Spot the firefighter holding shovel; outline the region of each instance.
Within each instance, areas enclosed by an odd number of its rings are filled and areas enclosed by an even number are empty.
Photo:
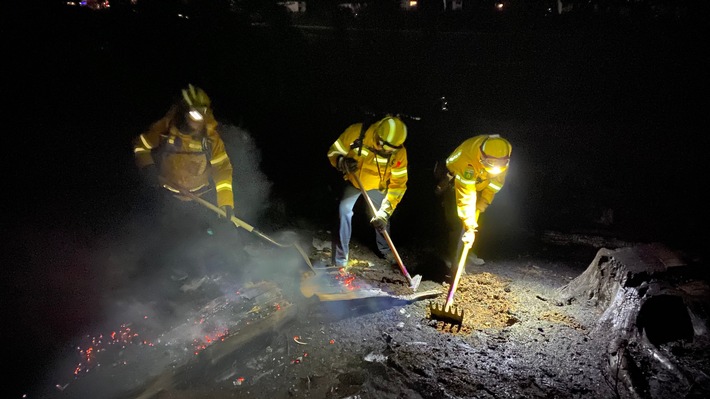
[[[161,227],[162,231],[157,233],[166,238],[159,241],[162,246],[155,251],[165,258],[166,263],[176,264],[173,279],[179,281],[187,280],[191,264],[197,265],[196,273],[202,274],[207,272],[206,260],[217,250],[211,250],[203,245],[197,246],[198,238],[214,235],[216,239],[210,241],[217,245],[217,239],[230,240],[234,238],[233,227],[229,221],[234,216],[233,167],[219,131],[219,124],[214,117],[210,99],[203,89],[190,84],[179,92],[176,99],[163,117],[153,123],[133,140],[134,158],[146,185],[158,191],[150,190],[150,196],[157,200],[144,204],[150,207],[157,205],[157,209],[147,213],[157,219],[154,227]],[[217,204],[222,224],[213,213],[194,203],[192,196]],[[227,258],[242,257],[241,253],[230,250]],[[208,253],[200,255],[200,251]],[[185,245],[188,241],[192,246]]]

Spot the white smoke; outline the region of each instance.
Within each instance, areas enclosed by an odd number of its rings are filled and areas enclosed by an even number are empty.
[[[220,125],[220,131],[233,167],[233,187],[235,199],[235,211],[238,217],[242,218],[249,223],[255,223],[268,208],[270,192],[272,185],[260,168],[261,154],[249,132],[239,127],[227,124]]]

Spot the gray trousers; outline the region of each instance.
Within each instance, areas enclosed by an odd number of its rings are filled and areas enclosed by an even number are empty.
[[[344,189],[339,204],[339,219],[338,234],[333,243],[333,263],[337,266],[346,266],[349,258],[349,244],[352,233],[352,223],[353,209],[357,200],[361,195],[361,190],[350,184],[347,184]],[[377,247],[380,253],[384,256],[391,251],[385,238],[379,230],[374,228]],[[386,194],[375,189],[366,191],[376,209],[378,210]],[[386,227],[388,234],[390,229],[389,221]],[[368,212],[368,220],[372,217]]]

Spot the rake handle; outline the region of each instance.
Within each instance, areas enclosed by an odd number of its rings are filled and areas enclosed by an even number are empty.
[[[461,256],[458,263],[456,273],[453,281],[450,287],[444,309],[448,311],[453,302],[455,292],[456,292],[465,263],[469,250],[472,246],[472,243],[464,245]]]

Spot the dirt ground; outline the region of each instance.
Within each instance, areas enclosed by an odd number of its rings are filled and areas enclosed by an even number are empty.
[[[558,300],[558,290],[585,272],[599,250],[633,245],[607,236],[572,234],[589,228],[604,228],[649,240],[707,247],[706,198],[695,188],[706,176],[705,148],[670,136],[703,142],[707,112],[697,100],[707,91],[699,81],[707,68],[698,46],[703,29],[621,23],[579,25],[573,20],[553,29],[488,32],[295,29],[275,29],[174,18],[167,24],[137,15],[34,11],[16,16],[26,24],[12,48],[14,96],[15,148],[6,156],[7,165],[22,165],[7,181],[10,205],[1,215],[3,251],[3,351],[9,397],[114,399],[201,398],[700,398],[710,397],[710,360],[707,349],[709,305],[698,306],[688,320],[672,317],[677,308],[662,300],[638,317],[671,331],[658,345],[643,344],[643,329],[622,324],[599,325],[600,318],[615,321],[598,302]],[[209,91],[235,168],[236,214],[261,227],[293,228],[315,267],[327,265],[330,236],[324,229],[335,220],[338,176],[324,158],[329,145],[349,124],[362,121],[365,108],[422,117],[408,123],[409,189],[396,215],[394,239],[410,274],[423,276],[417,292],[437,291],[439,296],[412,299],[405,277],[372,253],[369,225],[354,235],[351,258],[360,261],[347,271],[317,269],[318,282],[358,298],[330,302],[303,295],[299,284],[308,270],[293,249],[253,245],[247,252],[216,256],[214,235],[167,243],[148,228],[153,212],[142,208],[153,202],[138,194],[141,185],[130,142],[168,109],[172,96],[189,81]],[[477,239],[485,265],[468,265],[454,301],[464,312],[463,326],[454,330],[428,317],[429,307],[444,302],[451,274],[416,237],[433,236],[441,220],[433,193],[432,168],[464,139],[479,133],[500,133],[514,142],[515,156],[506,186],[486,213],[491,220]],[[668,288],[710,298],[706,284],[681,275],[667,282]],[[641,273],[637,294],[651,293],[659,283]],[[185,276],[179,266],[203,262],[201,274]],[[633,290],[617,314],[634,316]],[[194,62],[185,62],[185,49],[198,49]],[[522,229],[524,246],[509,245]],[[258,271],[245,278],[232,270]],[[234,250],[233,240],[216,248]]]
[[[187,315],[185,325],[214,325],[212,337],[206,335],[183,345],[175,342],[186,332],[177,323],[172,330],[148,332],[149,324],[138,322],[119,331],[120,350],[92,342],[98,353],[90,354],[79,345],[73,357],[78,374],[50,388],[45,397],[93,397],[99,392],[107,398],[369,398],[495,398],[500,397],[555,398],[670,397],[702,397],[710,391],[709,381],[698,378],[689,387],[655,375],[652,365],[647,365],[648,378],[661,386],[638,395],[625,389],[620,377],[608,374],[607,348],[614,337],[595,327],[604,309],[580,302],[561,303],[557,291],[587,269],[597,249],[572,236],[554,235],[568,242],[541,242],[534,252],[506,253],[479,266],[468,263],[455,296],[455,306],[464,312],[463,324],[458,328],[431,316],[430,306],[444,304],[451,277],[445,269],[440,279],[426,276],[414,292],[398,268],[378,258],[367,246],[353,240],[351,252],[352,266],[346,269],[325,268],[331,255],[327,232],[313,233],[310,257],[324,292],[378,292],[389,295],[343,300],[320,300],[317,295],[306,298],[289,284],[294,274],[268,282],[255,280],[237,291],[243,303],[233,297],[207,298],[215,284],[232,287],[229,278],[206,277],[198,282],[182,281],[183,300],[204,304],[201,321],[192,323]],[[428,248],[401,248],[400,255],[414,277]],[[688,352],[705,347],[700,342],[674,342],[667,347]],[[695,356],[693,367],[701,376],[710,373],[709,363],[700,355]],[[412,299],[406,295],[438,291],[438,296]],[[232,321],[218,326],[219,312],[232,314]],[[264,258],[263,249],[252,249],[252,253]],[[181,346],[188,346],[193,353],[179,353]],[[71,361],[65,365],[64,376],[70,375]],[[248,294],[261,289],[269,295]],[[306,270],[302,279],[315,278]],[[107,388],[106,377],[116,386]]]

